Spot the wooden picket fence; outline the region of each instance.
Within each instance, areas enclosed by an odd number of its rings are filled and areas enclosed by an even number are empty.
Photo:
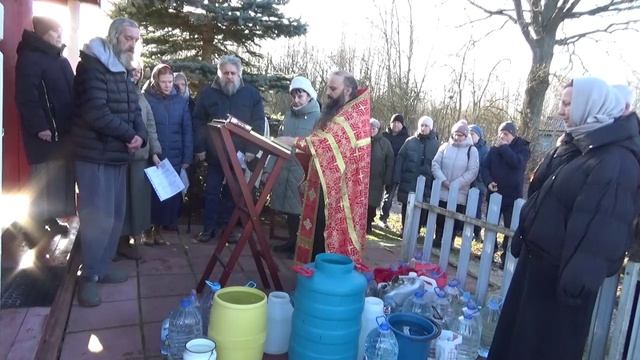
[[[419,176],[415,193],[409,193],[405,222],[401,256],[403,261],[408,262],[415,254],[422,210],[427,212],[426,232],[422,249],[422,260],[438,264],[442,269],[447,269],[454,240],[454,221],[458,220],[464,223],[456,273],[456,277],[463,286],[467,283],[469,266],[471,260],[474,225],[484,229],[482,250],[474,295],[483,305],[488,295],[494,248],[498,232],[510,239],[518,225],[524,199],[517,199],[514,203],[510,229],[500,225],[500,208],[502,196],[496,193],[491,195],[488,202],[486,220],[477,217],[476,212],[479,199],[479,191],[476,187],[469,190],[465,215],[456,212],[458,189],[450,187],[446,209],[439,207],[440,192],[442,187],[441,180],[434,180],[428,203],[422,201],[425,189],[425,177]],[[625,342],[628,332],[631,332],[631,339],[625,360],[640,360],[640,308],[632,313],[634,295],[640,279],[640,263],[627,261],[623,269],[622,276],[618,274],[606,279],[599,292],[593,315],[589,339],[585,348],[584,359],[592,360],[611,359],[623,359]],[[510,253],[509,243],[502,281],[499,291],[501,295],[505,296],[513,275],[517,261]],[[438,213],[445,216],[439,258],[432,258],[432,249]],[[634,317],[633,328],[628,327]]]

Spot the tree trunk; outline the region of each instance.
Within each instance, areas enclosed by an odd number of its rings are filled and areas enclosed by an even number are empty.
[[[543,114],[542,113],[546,92],[549,86],[550,68],[554,53],[555,36],[549,35],[545,37],[535,39],[532,48],[532,64],[528,74],[522,113],[522,129],[521,133],[535,144],[539,128]]]

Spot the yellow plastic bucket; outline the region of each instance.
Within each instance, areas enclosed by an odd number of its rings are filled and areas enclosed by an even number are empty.
[[[221,289],[215,293],[208,330],[208,334],[216,343],[216,349],[219,360],[260,360],[263,356],[263,349],[266,338],[267,320],[267,297],[265,293],[259,290],[247,287],[234,286]]]

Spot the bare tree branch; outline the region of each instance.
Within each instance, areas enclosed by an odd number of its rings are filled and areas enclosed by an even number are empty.
[[[467,0],[470,4],[486,13],[491,16],[504,16],[508,18],[514,23],[518,23],[517,19],[513,15],[508,12],[511,12],[515,10],[508,9],[504,9],[490,10],[476,3],[475,1],[471,0]]]
[[[570,19],[578,18],[584,16],[595,16],[600,15],[606,13],[618,13],[623,11],[634,10],[640,9],[640,3],[636,1],[634,2],[627,0],[614,0],[616,1],[611,1],[607,4],[601,6],[595,7],[586,11],[573,11],[569,14],[565,18]]]
[[[640,23],[640,19],[629,20],[629,21],[613,23],[610,24],[604,28],[600,29],[596,29],[568,36],[564,38],[558,39],[555,42],[556,45],[564,46],[565,45],[573,44],[581,39],[593,34],[602,33],[608,33],[610,34],[618,31],[629,30],[639,32],[637,28],[632,28],[630,25],[637,23]]]
[[[517,22],[525,39],[532,49],[535,44],[531,33],[527,23],[524,18],[524,15],[521,0],[513,0],[515,7]]]

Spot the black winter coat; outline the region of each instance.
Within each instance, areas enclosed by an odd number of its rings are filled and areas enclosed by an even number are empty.
[[[595,294],[605,278],[617,273],[633,238],[633,221],[639,213],[640,179],[640,140],[638,122],[622,118],[576,139],[567,134],[563,143],[544,159],[536,171],[530,186],[531,195],[521,212],[520,225],[512,244],[512,253],[518,257],[523,244],[545,257],[547,261],[559,267],[558,296],[570,302],[579,302],[582,294]]]
[[[16,101],[21,118],[22,138],[29,164],[37,164],[52,160],[66,157],[71,146],[69,136],[72,120],[73,98],[73,71],[67,59],[61,55],[63,48],[59,48],[47,42],[33,31],[25,30],[17,49],[18,57],[16,65]],[[38,133],[49,129],[52,134],[52,141],[48,142],[39,138]]]
[[[406,203],[409,192],[415,192],[418,176],[424,175],[426,178],[424,197],[426,200],[430,193],[432,181],[434,177],[431,170],[432,161],[437,153],[439,145],[434,131],[425,136],[419,135],[408,138],[398,154],[394,168],[394,183],[399,184],[398,189],[398,201]]]
[[[137,90],[126,72],[112,72],[97,58],[81,50],[81,60],[78,64],[74,84],[76,103],[72,133],[76,159],[87,162],[119,165],[128,163],[130,158],[129,152],[126,144],[132,140],[138,134],[146,144],[147,135],[146,127],[142,119]]]
[[[524,175],[530,155],[529,142],[517,136],[509,145],[492,146],[483,163],[481,163],[481,173],[484,184],[488,186],[492,182],[496,182],[498,187],[498,193],[502,195],[502,203],[511,207],[515,200],[523,196]],[[494,192],[489,191],[489,195]]]
[[[175,91],[167,96],[158,93],[152,86],[144,90],[144,95],[149,103],[153,113],[156,125],[157,136],[162,148],[162,158],[166,158],[174,167],[178,167],[184,164],[191,164],[193,157],[193,131],[190,112],[188,106],[188,99],[180,95]]]
[[[395,136],[389,126],[383,135],[391,144],[394,153],[394,157],[397,157],[399,153],[401,148],[409,137],[407,128],[403,126],[403,127]]]
[[[212,120],[217,119],[225,120],[230,115],[251,126],[252,130],[260,134],[264,134],[265,113],[262,99],[258,91],[253,87],[246,85],[241,85],[235,94],[228,96],[218,87],[218,79],[215,79],[214,85],[203,88],[197,96],[195,108],[193,112],[193,121],[197,129],[198,134],[195,149],[196,154],[206,150],[208,161],[215,160],[215,151],[213,145],[209,140],[208,130],[206,124]],[[253,145],[247,144],[243,141],[239,139],[234,139],[234,143],[238,151],[256,154],[260,150]]]
[[[369,182],[369,188],[368,205],[376,207],[381,204],[385,186],[392,185],[392,180],[394,164],[394,156],[391,144],[381,133],[379,133],[371,139],[371,164]]]

